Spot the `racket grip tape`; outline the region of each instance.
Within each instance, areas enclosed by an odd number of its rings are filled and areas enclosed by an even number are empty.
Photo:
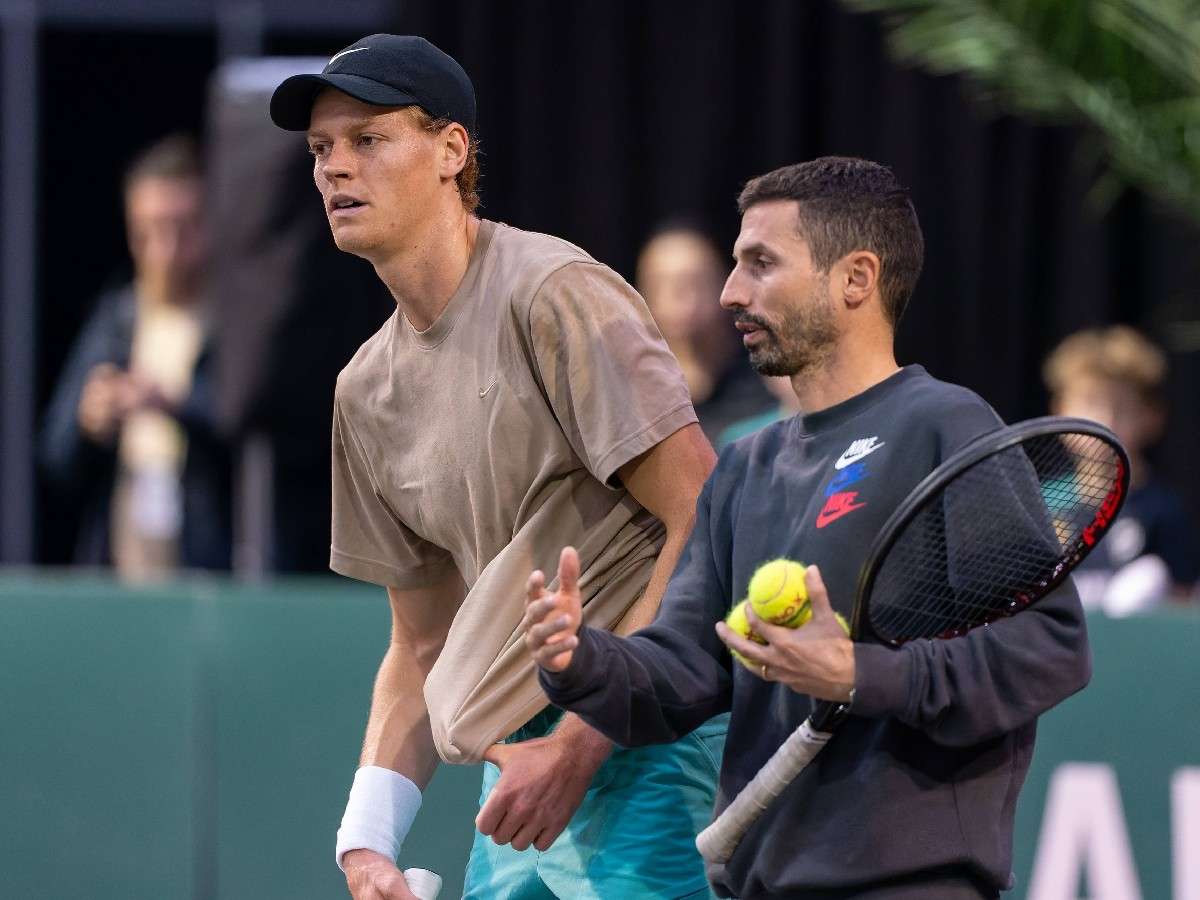
[[[715,821],[697,836],[696,845],[703,858],[709,863],[724,864],[730,859],[745,833],[767,807],[825,746],[833,734],[813,729],[810,718],[805,720],[788,738]]]

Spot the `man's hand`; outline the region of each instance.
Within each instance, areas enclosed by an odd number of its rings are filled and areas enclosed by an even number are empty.
[[[354,900],[417,900],[409,889],[403,874],[392,861],[382,854],[366,849],[350,850],[342,856],[342,862],[349,890]]]
[[[525,633],[526,643],[539,665],[553,672],[560,672],[568,667],[578,642],[577,634],[581,620],[581,598],[578,585],[580,566],[578,555],[574,547],[566,547],[561,552],[558,570],[559,587],[556,593],[548,594],[545,589],[545,576],[540,570],[532,572],[527,583],[526,613],[521,626]]]
[[[517,851],[533,846],[540,850],[547,850],[565,827],[581,803],[594,775],[611,751],[611,743],[573,717],[564,720],[552,736],[517,743],[493,745],[483,756],[501,769],[501,775],[476,819],[476,826],[480,833],[491,836],[497,845],[510,844]]]
[[[156,383],[137,372],[131,371],[126,373],[119,385],[119,408],[124,416],[142,410],[153,410],[170,414],[174,411],[174,406],[164,392]]]
[[[717,634],[724,643],[751,662],[752,670],[767,680],[781,682],[796,691],[819,699],[840,702],[848,700],[855,681],[854,646],[833,613],[818,567],[808,566],[805,581],[812,610],[812,619],[801,628],[791,629],[763,622],[747,604],[747,614],[752,630],[768,643],[761,645],[737,634],[722,622],[716,625]]]
[[[103,363],[91,368],[83,387],[77,412],[78,420],[83,433],[93,441],[101,444],[108,443],[113,437],[121,417],[120,398],[122,372],[112,363]]]

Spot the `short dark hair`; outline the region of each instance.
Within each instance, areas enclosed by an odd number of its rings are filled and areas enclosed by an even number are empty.
[[[123,182],[125,193],[137,182],[147,178],[180,179],[201,178],[203,174],[200,151],[194,138],[187,134],[177,133],[164,137],[142,150],[126,168]]]
[[[870,250],[881,260],[880,287],[884,312],[893,327],[899,322],[919,277],[923,261],[923,238],[915,209],[907,192],[888,167],[866,160],[847,157],[824,157],[780,168],[748,181],[737,200],[741,214],[756,204],[777,200],[793,200],[799,203],[798,229],[810,248],[814,264],[825,272],[838,260],[856,250]]]
[[[467,156],[463,169],[456,175],[456,184],[465,210],[469,213],[474,213],[480,205],[479,182],[481,178],[480,155],[480,144],[475,136],[468,132]],[[408,107],[413,113],[419,127],[428,134],[437,135],[447,126],[455,121],[447,117],[434,117],[419,106]]]

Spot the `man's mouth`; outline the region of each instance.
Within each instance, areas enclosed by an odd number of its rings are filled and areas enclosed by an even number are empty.
[[[353,214],[357,210],[365,207],[367,204],[353,197],[341,196],[335,196],[329,201],[328,211],[331,216],[337,216]]]

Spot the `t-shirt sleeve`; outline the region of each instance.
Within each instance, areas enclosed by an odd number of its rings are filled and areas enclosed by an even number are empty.
[[[387,587],[406,589],[426,587],[439,583],[456,570],[453,559],[447,551],[419,537],[396,516],[378,492],[366,455],[349,419],[345,416],[339,404],[335,403],[332,442],[332,508],[330,568],[339,574]]]
[[[641,297],[616,273],[597,262],[572,262],[551,274],[538,289],[529,308],[530,339],[540,380],[558,421],[577,455],[597,479],[608,484],[618,469],[686,425],[697,421],[683,376]]]

